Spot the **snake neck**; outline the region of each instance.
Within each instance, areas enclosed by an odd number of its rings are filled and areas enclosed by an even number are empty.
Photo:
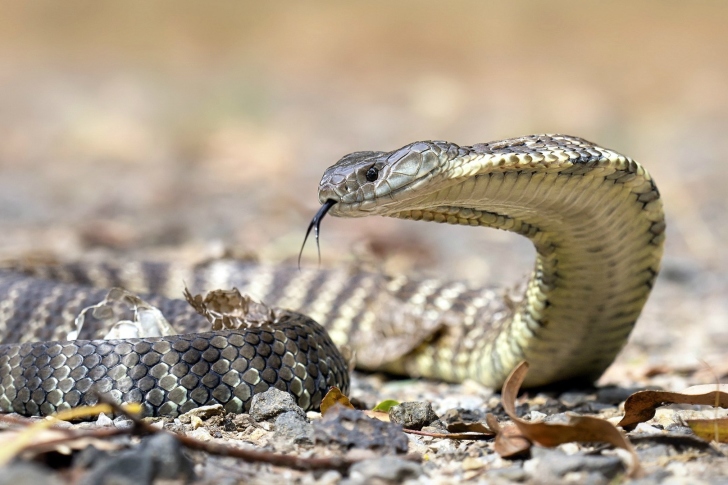
[[[524,166],[522,157],[510,155],[509,160],[479,153],[476,145],[470,161],[459,167],[454,176],[442,181],[440,190],[409,202],[410,206],[423,208],[390,213],[394,217],[502,229],[523,235],[533,241],[537,254],[535,266],[522,299],[508,319],[492,330],[495,337],[485,340],[483,352],[472,352],[482,357],[457,356],[460,365],[438,364],[436,355],[413,355],[412,360],[427,359],[442,379],[459,380],[459,368],[488,386],[499,386],[513,367],[524,358],[532,365],[525,385],[534,386],[569,379],[596,380],[609,365],[623,346],[650,292],[660,264],[664,235],[664,218],[658,191],[648,173],[636,162],[609,150],[597,148],[599,156],[567,153],[549,162],[545,169],[530,157],[531,166]]]

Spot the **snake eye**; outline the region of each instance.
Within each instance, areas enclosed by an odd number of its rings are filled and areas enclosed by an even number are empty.
[[[367,181],[372,182],[378,179],[379,170],[378,169],[374,167],[370,167],[367,171],[365,175]]]

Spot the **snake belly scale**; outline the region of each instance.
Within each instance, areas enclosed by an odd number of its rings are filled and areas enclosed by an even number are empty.
[[[34,275],[0,272],[0,410],[39,415],[93,401],[91,390],[100,389],[120,401],[142,401],[147,415],[174,415],[198,405],[221,403],[230,411],[248,410],[252,394],[273,386],[292,392],[304,408],[317,407],[328,385],[348,386],[346,363],[332,343],[350,345],[356,353],[358,367],[453,381],[474,379],[488,386],[499,386],[517,362],[526,359],[532,364],[525,385],[534,386],[569,380],[594,381],[609,366],[626,341],[657,277],[663,246],[665,223],[658,189],[644,168],[629,158],[576,137],[561,135],[535,135],[470,146],[441,142],[417,142],[391,152],[358,152],[347,155],[325,172],[319,187],[319,198],[331,215],[345,217],[384,216],[508,230],[530,238],[537,251],[535,267],[520,300],[504,299],[498,290],[456,282],[335,269],[295,268],[220,260],[194,269],[173,263],[84,262],[34,269]],[[103,299],[105,292],[91,286],[100,279],[108,286],[123,286],[156,305],[184,335],[128,341],[99,341],[101,325],[90,324],[84,341],[62,342],[79,310]],[[184,281],[199,289],[235,286],[270,305],[285,308],[292,297],[297,314],[284,312],[279,327],[204,333],[209,324],[178,299]],[[311,318],[330,331],[330,337]]]

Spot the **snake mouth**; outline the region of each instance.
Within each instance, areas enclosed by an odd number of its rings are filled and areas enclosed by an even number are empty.
[[[327,199],[322,205],[313,217],[308,226],[298,257],[298,267],[300,270],[302,253],[308,238],[313,228],[316,242],[319,265],[321,261],[321,257],[319,239],[319,231],[321,222],[324,217],[333,206],[339,202],[333,199],[332,199]]]

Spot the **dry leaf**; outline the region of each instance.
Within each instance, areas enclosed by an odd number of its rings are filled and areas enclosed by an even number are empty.
[[[338,387],[332,386],[328,391],[321,402],[320,409],[322,416],[326,414],[327,411],[337,404],[343,406],[347,408],[354,409],[354,406],[350,402],[348,398],[342,393]]]
[[[724,443],[728,443],[728,418],[722,418],[718,419],[697,419],[685,420],[688,425],[697,436],[708,441],[714,441]]]
[[[522,361],[510,374],[503,387],[502,394],[502,402],[504,409],[524,437],[537,444],[548,447],[552,447],[569,442],[605,442],[626,450],[631,454],[632,460],[628,472],[630,476],[635,476],[639,470],[639,463],[637,455],[627,438],[613,425],[605,420],[596,417],[570,415],[570,422],[566,424],[535,422],[529,422],[519,418],[516,413],[515,406],[516,398],[529,367],[527,362]]]
[[[91,406],[82,406],[59,412],[42,420],[34,422],[19,432],[13,441],[4,446],[0,447],[0,466],[5,465],[24,449],[38,440],[43,440],[43,433],[60,421],[84,418],[95,416],[101,413],[112,414],[113,410],[109,404],[98,404]],[[124,405],[132,414],[139,414],[141,411],[141,406],[137,403],[133,403]]]
[[[27,441],[22,435],[23,431],[5,431],[0,433],[0,447],[12,447],[20,439],[25,440],[25,444],[24,449],[32,448],[34,453],[45,453],[51,451],[56,451],[63,454],[69,451],[77,450],[81,450],[91,445],[100,450],[114,450],[118,449],[123,445],[108,439],[102,439],[90,436],[75,436],[67,430],[49,429],[45,429],[34,433]]]
[[[668,404],[682,404],[707,405],[724,408],[728,407],[728,392],[717,390],[726,386],[702,385],[689,388],[682,393],[662,391],[640,391],[629,396],[624,405],[625,415],[617,425],[628,431],[632,430],[638,423],[647,421],[654,417],[657,407]],[[709,389],[713,390],[709,392],[705,392]]]
[[[518,428],[514,425],[510,426],[502,427],[499,424],[496,417],[489,412],[485,417],[488,427],[497,433],[494,445],[494,449],[501,457],[510,459],[526,455],[530,450],[531,446],[531,442],[523,436]]]
[[[371,418],[386,422],[391,422],[388,412],[372,410],[366,410],[362,411],[365,415]]]

